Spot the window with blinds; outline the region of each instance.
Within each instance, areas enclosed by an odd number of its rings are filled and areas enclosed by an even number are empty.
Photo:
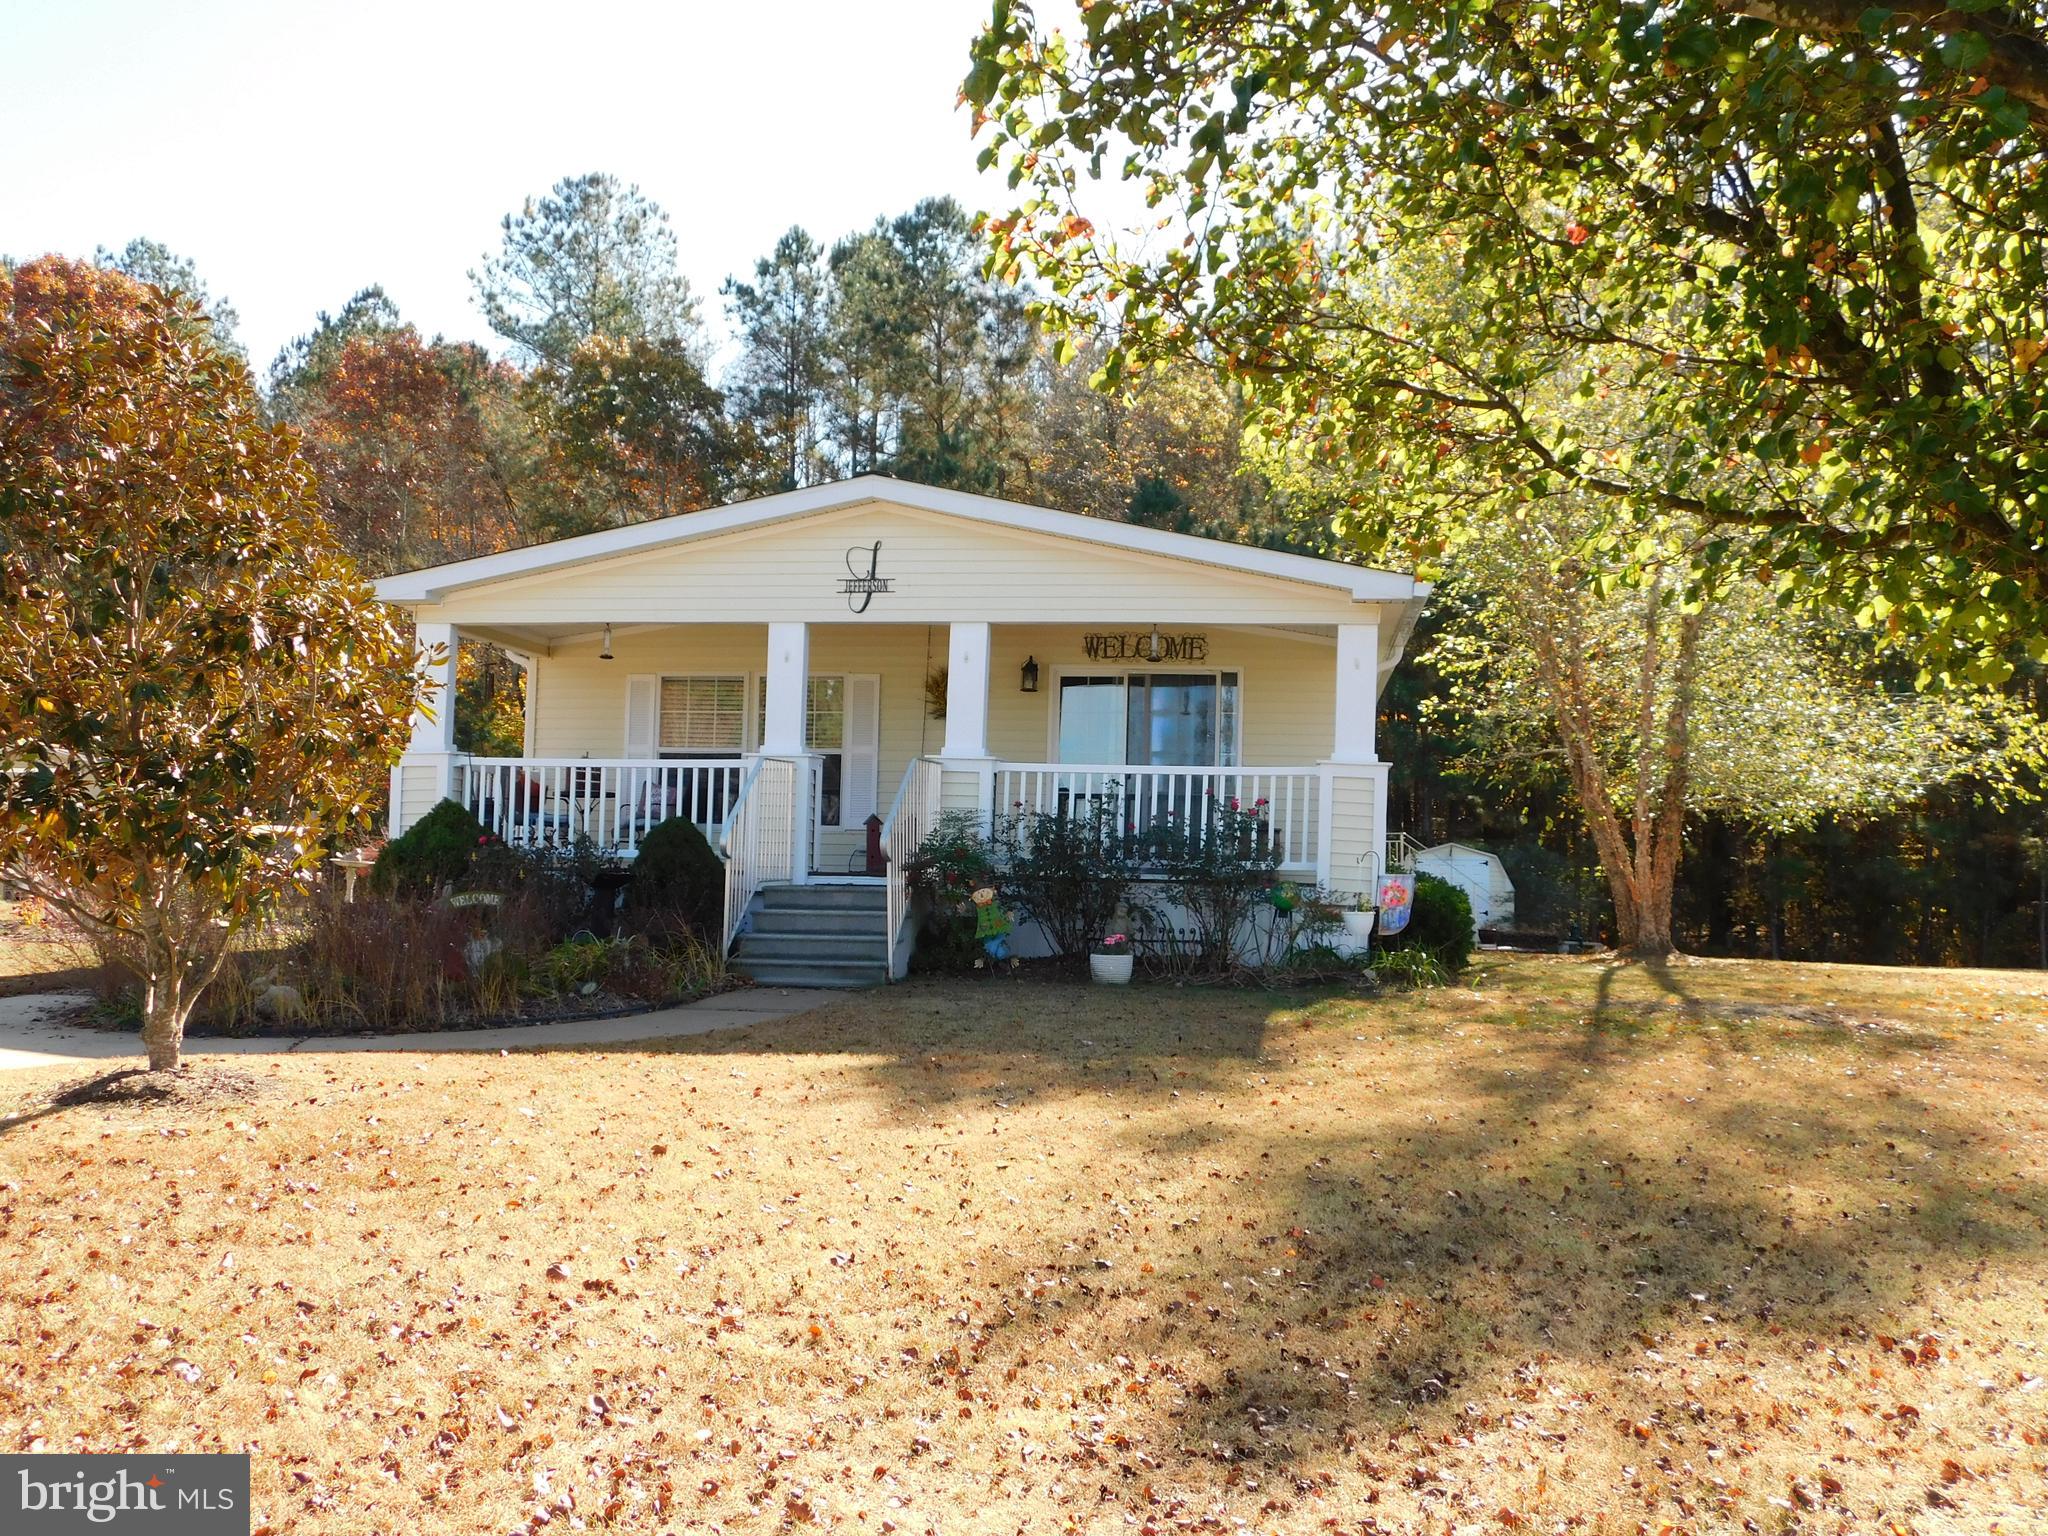
[[[746,682],[744,677],[663,677],[660,695],[659,738],[661,751],[737,753],[744,749]]]
[[[807,697],[806,741],[809,748],[818,751],[836,751],[844,746],[845,718],[845,681],[841,676],[820,676],[809,679]]]
[[[843,749],[845,730],[845,677],[836,675],[813,675],[807,681],[805,742],[807,750],[827,752]],[[757,723],[761,738],[766,736],[766,681],[764,677],[757,706]]]

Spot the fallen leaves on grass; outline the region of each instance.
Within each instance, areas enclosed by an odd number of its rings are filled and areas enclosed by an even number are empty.
[[[2048,1451],[2042,1408],[2048,1024],[2037,981],[1755,966],[1651,972],[1523,961],[1447,993],[1374,1001],[921,985],[861,996],[783,1026],[655,1048],[519,1056],[268,1057],[237,1097],[158,1108],[80,1101],[0,1138],[0,1450],[251,1449],[259,1525],[333,1533],[687,1529],[1548,1531],[2024,1529]],[[21,1100],[49,1110],[59,1079],[37,1073]],[[1696,1005],[1644,1008],[1675,985]]]

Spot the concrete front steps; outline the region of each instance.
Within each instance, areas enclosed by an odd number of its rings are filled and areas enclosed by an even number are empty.
[[[740,938],[732,960],[733,969],[759,983],[800,987],[855,988],[887,982],[886,891],[878,881],[873,884],[775,884],[762,886],[748,931]]]

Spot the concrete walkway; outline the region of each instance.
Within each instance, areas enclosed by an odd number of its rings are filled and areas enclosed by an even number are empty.
[[[371,1036],[187,1038],[184,1050],[188,1058],[289,1053],[498,1051],[543,1046],[596,1046],[700,1035],[780,1020],[819,1007],[845,993],[787,987],[750,987],[711,996],[689,1004],[621,1017],[483,1029]],[[0,1071],[68,1063],[143,1057],[139,1036],[61,1022],[91,1000],[80,994],[57,993],[0,998]]]

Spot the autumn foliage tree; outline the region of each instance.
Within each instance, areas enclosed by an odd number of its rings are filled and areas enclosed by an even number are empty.
[[[591,338],[576,347],[565,362],[544,364],[529,379],[523,393],[544,453],[538,522],[551,534],[567,534],[701,509],[721,501],[739,459],[734,429],[724,413],[722,394],[708,382],[688,348],[676,340]]]
[[[0,856],[8,876],[65,913],[142,980],[145,1042],[152,1070],[178,1066],[186,1018],[239,935],[317,864],[338,835],[365,820],[405,734],[420,684],[410,646],[321,520],[313,477],[290,430],[267,423],[244,366],[214,341],[189,300],[91,266],[49,257],[0,276],[0,786]]]
[[[520,384],[514,371],[471,346],[425,341],[411,325],[347,337],[320,366],[296,380],[280,397],[315,470],[327,519],[350,552],[374,574],[466,558],[507,547],[521,536],[508,459],[518,451],[505,429]]]

